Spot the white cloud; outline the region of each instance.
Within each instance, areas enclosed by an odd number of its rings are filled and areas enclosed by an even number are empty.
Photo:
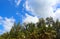
[[[28,17],[25,18],[23,22],[27,24],[30,23],[34,23],[34,24],[38,22],[39,20],[35,15],[34,17],[27,14],[25,15]]]
[[[1,32],[6,32],[10,31],[10,30],[12,27],[15,21],[15,19],[13,17],[9,18],[6,17],[0,21],[1,25],[2,25],[4,30]],[[2,16],[2,18],[3,18],[3,17]]]
[[[27,9],[29,7],[33,9],[31,10],[30,8],[30,11],[41,17],[46,18],[46,17],[50,17],[50,16],[54,18],[55,19],[59,18],[60,16],[60,11],[59,13],[60,10],[56,10],[55,14],[53,11],[56,9],[57,2],[58,4],[60,1],[58,0],[28,0],[27,2],[29,3],[25,5],[28,6]],[[32,10],[33,10],[33,11],[32,12]]]
[[[30,10],[30,8],[28,4],[28,1],[26,0],[26,1],[23,6],[24,7],[28,10]]]
[[[56,0],[28,0],[28,2],[30,6],[34,11],[33,12],[38,15],[45,18],[46,17],[52,16],[53,18],[54,14],[52,10],[52,4],[53,6],[56,2]]]
[[[11,31],[10,30],[12,27],[15,21],[15,19],[11,18],[7,18],[6,16],[5,20],[1,21],[3,22],[4,29],[7,31]]]
[[[53,19],[59,19],[60,21],[60,9],[58,8],[55,13],[55,18]]]

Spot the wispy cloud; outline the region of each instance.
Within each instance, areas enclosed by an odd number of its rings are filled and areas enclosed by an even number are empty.
[[[19,5],[21,1],[22,0],[15,0],[16,5],[19,6]]]
[[[12,5],[19,6],[21,1],[22,0],[8,0]]]
[[[29,5],[28,0],[26,0],[24,4],[23,5],[24,8],[28,11],[32,10],[31,9]]]

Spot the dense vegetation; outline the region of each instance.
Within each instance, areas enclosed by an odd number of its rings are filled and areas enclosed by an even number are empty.
[[[11,32],[2,33],[4,34],[0,35],[0,39],[60,39],[60,23],[58,19],[55,21],[54,21],[52,17],[49,17],[44,20],[43,18],[40,18],[38,23],[34,24],[33,23],[25,24],[25,23],[22,25],[19,24],[21,23],[16,24],[15,22],[14,25],[10,31]]]

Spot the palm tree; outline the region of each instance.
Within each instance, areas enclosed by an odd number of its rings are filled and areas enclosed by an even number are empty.
[[[1,36],[2,38],[7,39],[9,37],[9,33],[7,32],[2,35]]]
[[[42,18],[40,18],[38,24],[37,22],[37,27],[40,28],[43,26],[45,26],[45,24],[46,24],[44,19]]]
[[[56,22],[55,21],[53,21],[53,18],[50,17],[50,18],[48,18],[45,20],[43,18],[39,19],[39,22],[37,24],[31,23],[25,25],[24,26],[20,25],[20,22],[18,22],[17,24],[16,23],[14,23],[14,26],[12,26],[11,30],[10,30],[10,32],[2,34],[0,37],[1,39],[56,39],[56,36],[60,36],[60,34],[57,34],[59,32],[59,29],[60,29],[60,22],[57,20]],[[52,28],[50,24],[52,24]],[[45,26],[48,25],[48,27]],[[56,31],[58,31],[56,32]],[[57,34],[57,35],[56,34]],[[58,39],[58,38],[57,39]]]
[[[55,23],[56,28],[55,28],[57,32],[57,39],[60,39],[60,23],[58,19],[56,21],[56,25]]]
[[[52,17],[47,17],[46,20],[46,24],[48,24],[49,25],[54,23],[52,22],[54,22]]]

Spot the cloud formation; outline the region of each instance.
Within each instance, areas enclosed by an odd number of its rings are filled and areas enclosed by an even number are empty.
[[[48,16],[54,15],[52,9],[52,4],[53,6],[55,4],[55,0],[50,0],[52,1],[48,0],[35,0],[31,1],[33,0],[28,0],[29,4],[34,11],[33,12],[38,15],[45,18],[46,17],[50,17]]]
[[[26,17],[23,22],[27,24],[30,23],[34,23],[35,24],[39,21],[38,17],[34,16],[34,17],[27,14],[26,13]]]
[[[4,18],[0,16],[2,19],[0,21],[1,24],[0,25],[4,26],[3,27],[3,32],[1,29],[0,32],[4,33],[5,32],[11,31],[10,30],[12,27],[15,21],[15,19],[13,17],[9,18],[6,17]]]
[[[27,0],[28,4],[25,5],[28,6],[31,8],[30,10],[32,13],[35,13],[37,16],[43,17],[43,18],[50,17],[50,16],[54,18],[56,18],[56,19],[59,18],[60,16],[59,16],[60,12],[59,12],[60,10],[58,9],[56,10],[56,6],[58,4],[58,2],[60,2],[59,0]],[[56,12],[53,11],[56,10]],[[33,9],[31,10],[31,9]],[[32,10],[33,10],[33,11]]]
[[[26,8],[27,11],[31,11],[32,12],[31,15],[33,13],[35,16],[35,17],[29,15],[25,15],[28,16],[22,21],[26,22],[27,21],[32,22],[31,20],[33,19],[33,21],[36,17],[38,19],[36,16],[39,16],[44,18],[52,16],[50,17],[54,17],[52,18],[56,19],[60,17],[59,13],[60,15],[60,9],[59,9],[56,10],[56,8],[57,5],[60,1],[58,0],[26,0],[26,1],[23,6],[25,8]],[[13,2],[17,3],[15,5],[19,6],[19,5],[21,1],[22,0],[16,0]],[[55,12],[53,11],[55,10],[57,11]],[[28,23],[29,22],[27,22],[27,23]],[[25,20],[25,21],[24,21],[24,20]]]
[[[50,17],[50,16],[54,18],[54,20],[59,19],[60,21],[60,8],[57,9],[57,7],[60,7],[58,5],[60,1],[58,0],[26,0],[24,7],[25,7],[27,11],[31,11],[32,12],[31,15],[33,13],[35,16],[36,17],[31,16],[27,14],[26,13],[26,18],[22,21],[28,24],[29,23],[37,23],[38,22],[38,18],[36,16],[39,16],[44,18],[49,17]],[[54,11],[55,11],[55,12],[54,13]]]
[[[55,13],[55,18],[53,19],[59,19],[60,22],[60,8],[58,8]]]

